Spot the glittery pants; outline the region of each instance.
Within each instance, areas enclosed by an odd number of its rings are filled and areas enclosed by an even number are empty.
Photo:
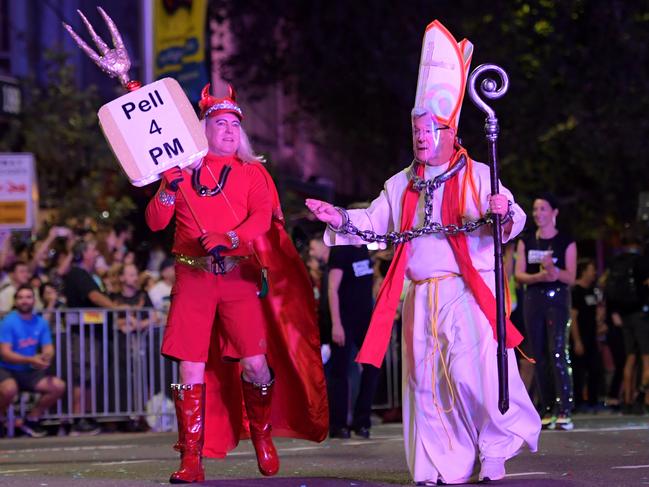
[[[572,374],[568,348],[568,340],[570,313],[570,290],[565,286],[543,289],[533,286],[526,289],[524,306],[525,322],[533,356],[536,361],[535,370],[535,382],[539,400],[541,414],[552,412],[563,414],[570,414],[573,406]]]

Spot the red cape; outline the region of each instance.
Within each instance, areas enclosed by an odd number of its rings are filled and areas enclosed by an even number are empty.
[[[273,395],[271,418],[274,435],[322,442],[328,434],[328,406],[313,292],[306,269],[285,229],[277,190],[271,177],[261,164],[255,164],[263,174],[268,184],[273,203],[273,218],[270,230],[254,242],[255,251],[262,265],[268,269],[269,293],[262,301],[267,324],[268,362],[275,372],[276,380]],[[250,437],[242,396],[239,364],[223,362],[216,347],[212,347],[205,372],[206,394],[205,441],[203,453],[208,457],[223,458],[228,451],[236,447],[240,439]]]

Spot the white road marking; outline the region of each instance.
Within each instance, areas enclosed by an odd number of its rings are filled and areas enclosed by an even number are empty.
[[[33,472],[41,470],[39,469],[17,469],[13,470],[0,470],[0,474],[20,473],[27,472]]]
[[[139,445],[97,445],[95,446],[60,447],[36,448],[12,450],[0,450],[0,455],[8,454],[23,453],[55,452],[65,451],[68,452],[80,451],[111,450],[119,450],[127,448],[139,448]]]
[[[277,449],[279,453],[290,452],[302,451],[311,450],[318,450],[324,448],[320,446],[306,446],[304,447],[282,448]],[[232,452],[228,453],[227,457],[234,456],[246,456],[251,455],[249,456],[255,455],[254,451],[242,451],[238,452]]]
[[[630,465],[628,466],[616,466],[610,468],[612,469],[634,469],[649,468],[649,465]]]
[[[549,473],[545,472],[522,472],[524,473],[519,473],[507,474],[504,476],[509,477],[514,477],[532,475],[546,475]]]
[[[101,466],[108,466],[117,465],[134,464],[152,462],[158,462],[161,460],[157,459],[148,459],[144,460],[128,460],[109,462],[99,462],[93,463],[90,465]]]
[[[557,434],[592,432],[601,432],[624,431],[645,430],[649,429],[649,424],[645,425],[635,425],[623,426],[600,428],[576,428],[570,431],[561,431],[557,430],[551,431],[544,431],[544,433]]]

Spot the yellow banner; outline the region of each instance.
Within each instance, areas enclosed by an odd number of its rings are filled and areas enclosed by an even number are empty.
[[[87,324],[102,324],[104,321],[104,313],[97,311],[98,312],[92,311],[83,312],[83,322]]]
[[[197,102],[200,96],[200,91],[209,80],[205,57],[207,0],[154,0],[154,76],[156,80],[166,76],[171,76],[179,82],[192,102]]]
[[[27,224],[27,205],[25,201],[0,201],[0,225],[16,225],[23,226]]]

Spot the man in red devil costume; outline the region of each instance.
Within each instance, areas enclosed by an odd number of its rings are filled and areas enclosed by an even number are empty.
[[[176,256],[176,279],[162,347],[162,354],[180,362],[180,384],[171,385],[178,421],[179,439],[175,447],[181,454],[181,466],[170,478],[170,483],[187,483],[204,481],[202,455],[221,458],[238,443],[240,437],[250,435],[256,452],[259,469],[263,475],[271,476],[279,471],[279,459],[271,437],[271,424],[276,435],[321,441],[326,437],[328,413],[312,294],[305,269],[283,228],[283,219],[275,186],[252,149],[241,125],[243,115],[231,88],[228,97],[218,99],[210,95],[207,84],[199,103],[209,147],[208,155],[195,167],[182,170],[178,167],[165,171],[159,190],[146,208],[146,220],[152,231],[162,230],[176,215],[176,226],[173,251]]]

